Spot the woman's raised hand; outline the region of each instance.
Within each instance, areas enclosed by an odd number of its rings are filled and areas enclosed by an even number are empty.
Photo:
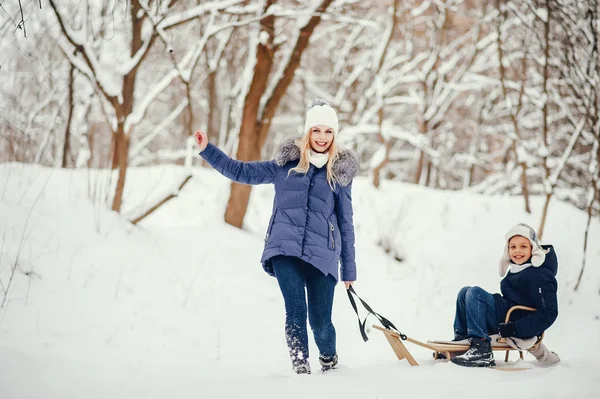
[[[198,144],[201,153],[207,146],[208,142],[208,137],[206,133],[199,131],[197,131],[194,135],[197,144]]]

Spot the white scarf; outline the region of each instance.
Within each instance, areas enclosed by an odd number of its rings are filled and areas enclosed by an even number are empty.
[[[318,168],[322,167],[328,162],[329,156],[328,152],[324,153],[319,153],[312,151],[314,150],[309,150],[309,162]]]
[[[533,266],[532,263],[525,263],[521,265],[517,265],[511,262],[510,265],[510,273],[518,273],[528,268],[529,267]]]

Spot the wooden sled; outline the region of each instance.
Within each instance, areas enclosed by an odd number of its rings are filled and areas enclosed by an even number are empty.
[[[460,343],[449,341],[434,341],[422,342],[406,336],[406,341],[410,342],[416,345],[432,350],[434,359],[438,359],[440,354],[444,355],[446,359],[451,359],[453,354],[464,352],[469,349],[469,344]],[[373,325],[374,328],[383,332],[399,360],[406,359],[411,366],[419,366],[418,362],[413,357],[404,344],[401,337],[397,332],[381,327],[377,325]],[[523,352],[514,348],[506,343],[504,338],[499,338],[492,342],[492,351],[506,351],[505,362],[508,362],[510,351],[519,351],[520,359],[523,359]],[[536,309],[518,305],[510,308],[506,315],[505,322],[509,322],[511,313],[516,310],[536,311]],[[510,368],[499,367],[498,370],[515,371],[525,370],[528,368]],[[542,336],[531,349],[535,349],[543,339],[543,333]]]

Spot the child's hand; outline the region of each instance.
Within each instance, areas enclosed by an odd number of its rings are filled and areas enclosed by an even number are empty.
[[[208,143],[208,139],[207,134],[203,132],[197,131],[194,135],[197,144],[198,144],[201,153],[205,148],[206,148]]]

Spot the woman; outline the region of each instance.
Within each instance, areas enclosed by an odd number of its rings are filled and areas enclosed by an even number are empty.
[[[265,271],[276,278],[284,298],[286,314],[285,334],[293,369],[298,374],[307,374],[311,372],[308,356],[307,314],[320,355],[319,359],[323,373],[337,365],[336,334],[331,318],[335,286],[338,280],[338,264],[341,259],[341,278],[347,289],[356,279],[353,215],[351,192],[352,180],[359,170],[358,159],[352,151],[338,147],[335,139],[338,132],[338,119],[334,110],[323,101],[315,101],[307,112],[303,137],[283,143],[274,160],[261,162],[242,162],[231,159],[215,146],[209,143],[206,133],[197,132],[195,136],[200,149],[200,155],[219,172],[235,182],[247,184],[274,184],[275,194],[273,209],[265,239],[265,246],[261,261]]]

